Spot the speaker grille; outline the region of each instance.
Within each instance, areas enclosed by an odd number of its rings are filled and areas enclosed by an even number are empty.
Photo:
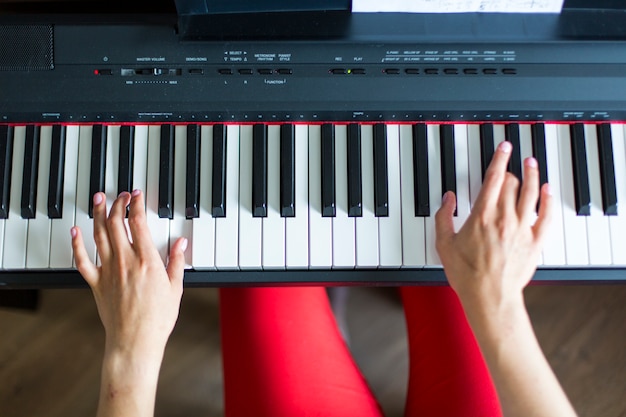
[[[51,70],[54,68],[53,51],[53,25],[0,25],[0,71],[9,71],[24,70],[28,71],[37,70]]]

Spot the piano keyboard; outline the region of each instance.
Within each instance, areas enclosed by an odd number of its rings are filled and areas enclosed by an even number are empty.
[[[105,191],[109,205],[121,191],[139,188],[145,191],[148,221],[154,242],[165,261],[171,244],[180,236],[190,239],[185,261],[192,270],[355,269],[439,267],[440,262],[435,249],[434,215],[446,190],[456,191],[458,202],[455,224],[459,228],[470,213],[481,186],[483,173],[497,144],[506,139],[515,144],[509,170],[522,179],[522,159],[534,155],[539,161],[542,180],[551,184],[556,205],[553,227],[538,264],[545,267],[626,266],[626,210],[617,203],[626,200],[626,135],[624,124],[482,124],[288,124],[138,125],[0,125],[0,266],[5,271],[29,269],[66,270],[74,268],[69,228],[79,225],[86,236],[92,235],[91,196],[97,191]],[[94,261],[98,259],[94,241],[86,239],[87,250]]]

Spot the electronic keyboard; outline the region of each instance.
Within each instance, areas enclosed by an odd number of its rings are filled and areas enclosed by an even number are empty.
[[[341,33],[321,39],[197,39],[181,37],[174,17],[39,15],[0,17],[0,287],[31,288],[85,285],[74,268],[69,229],[78,224],[87,237],[93,229],[91,195],[104,190],[110,203],[121,191],[141,189],[145,191],[148,223],[158,251],[166,262],[170,245],[181,235],[189,239],[185,285],[365,284],[396,285],[446,282],[435,247],[434,218],[444,192],[452,189],[459,199],[454,223],[460,228],[471,211],[496,144],[507,139],[515,146],[508,170],[523,181],[522,160],[533,155],[539,162],[542,182],[550,182],[557,205],[553,226],[538,264],[535,281],[610,282],[626,280],[626,199],[626,19],[619,13],[577,13],[559,15],[351,15]],[[87,238],[88,254],[97,262],[96,245]]]

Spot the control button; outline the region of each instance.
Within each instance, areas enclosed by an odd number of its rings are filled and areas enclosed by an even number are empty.
[[[430,75],[435,75],[439,74],[439,70],[436,68],[426,68],[424,71],[425,74]]]
[[[259,70],[258,68],[258,73],[264,75],[269,75],[273,74],[273,70],[268,68],[260,68]]]
[[[233,74],[233,70],[228,68],[220,68],[222,69],[218,69],[219,74],[224,75],[231,75]]]
[[[476,75],[478,74],[478,70],[475,68],[465,68],[464,70],[463,68],[463,73],[467,75]]]
[[[94,69],[94,74],[97,75],[113,75],[112,70],[113,69],[96,69],[95,71]]]
[[[458,69],[454,68],[445,68],[444,70],[444,74],[449,75],[457,75],[458,73]]]
[[[202,75],[204,74],[204,70],[199,68],[194,68],[196,69],[189,69],[189,73],[195,75]]]
[[[253,74],[253,70],[249,68],[240,68],[242,69],[238,69],[238,73],[242,75],[251,75]]]
[[[337,75],[340,75],[347,74],[347,70],[344,68],[335,68],[330,70],[330,73]]]
[[[396,68],[387,68],[389,69],[384,69],[383,72],[389,75],[395,75],[400,74],[400,70]]]
[[[355,68],[348,71],[352,74],[359,75],[365,75],[366,73],[365,69],[361,68]]]
[[[483,68],[483,73],[487,75],[496,75],[497,73],[497,69],[493,68],[485,68],[484,70]]]
[[[283,75],[289,75],[293,74],[293,70],[289,68],[282,68],[277,70],[277,73]]]
[[[415,75],[419,74],[419,69],[415,68],[407,68],[406,70],[405,68],[405,73],[411,75]]]
[[[502,73],[506,75],[515,75],[517,74],[517,70],[512,68],[504,68],[503,70],[502,68]]]

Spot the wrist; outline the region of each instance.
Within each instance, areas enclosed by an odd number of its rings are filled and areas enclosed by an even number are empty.
[[[467,296],[460,299],[464,309],[467,319],[475,333],[488,333],[502,337],[509,335],[516,326],[529,320],[526,309],[522,292],[512,292],[501,296],[487,295]]]

